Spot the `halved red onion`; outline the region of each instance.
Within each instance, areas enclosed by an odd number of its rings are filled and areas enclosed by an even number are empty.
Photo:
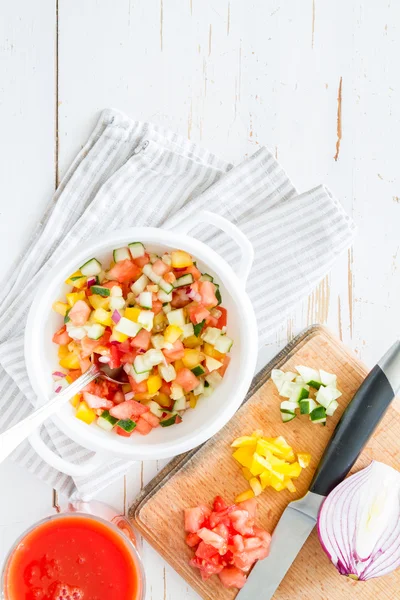
[[[111,317],[114,323],[116,324],[120,321],[121,317],[121,314],[116,310],[114,310]]]
[[[318,533],[322,547],[340,574],[363,581],[389,573],[400,566],[400,473],[391,467],[374,460],[368,467],[346,479],[331,492],[322,505],[318,519]]]

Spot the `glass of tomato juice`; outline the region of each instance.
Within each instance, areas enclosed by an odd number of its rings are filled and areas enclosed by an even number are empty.
[[[143,566],[137,550],[135,537],[130,523],[123,517],[116,514],[114,510],[107,506],[97,502],[85,503],[81,502],[40,521],[24,532],[16,542],[6,558],[1,581],[1,599],[6,600],[143,600],[145,596],[145,580]]]

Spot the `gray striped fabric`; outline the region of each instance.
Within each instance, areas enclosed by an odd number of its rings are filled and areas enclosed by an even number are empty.
[[[177,224],[188,215],[206,208],[226,217],[239,226],[252,242],[255,250],[255,261],[249,281],[248,290],[257,314],[261,344],[265,343],[269,336],[330,269],[336,257],[351,244],[354,233],[353,224],[341,206],[323,185],[299,195],[279,163],[265,147],[235,168],[189,141],[158,126],[134,121],[115,110],[105,110],[89,140],[69,169],[27,248],[3,284],[3,300],[0,304],[0,398],[3,419],[0,430],[12,425],[28,414],[36,400],[27,375],[23,354],[23,334],[31,299],[24,293],[26,281],[30,281],[30,289],[34,289],[46,272],[72,248],[94,235],[122,227],[137,226],[160,226]],[[72,478],[56,471],[43,462],[26,441],[14,452],[12,458],[60,491],[70,496],[74,493],[89,498],[128,470],[131,463],[118,459],[86,478]],[[86,460],[91,452],[77,445],[48,421],[43,428],[43,439],[64,458],[77,462]],[[222,254],[234,266],[238,258],[237,249],[225,235],[207,226],[200,226],[192,233]],[[142,149],[144,141],[150,142]]]

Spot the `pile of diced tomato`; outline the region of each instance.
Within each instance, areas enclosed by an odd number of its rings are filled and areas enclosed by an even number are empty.
[[[255,562],[268,556],[271,536],[267,531],[256,526],[255,522],[257,503],[254,498],[237,504],[228,505],[221,496],[217,496],[214,501],[212,509],[205,505],[185,509],[185,517],[186,543],[195,550],[195,556],[189,561],[192,566],[199,569],[202,579],[206,580],[216,573],[225,587],[242,588],[246,581],[246,576]]]

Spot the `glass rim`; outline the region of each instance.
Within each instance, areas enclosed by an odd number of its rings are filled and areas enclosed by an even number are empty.
[[[1,572],[0,587],[1,600],[14,600],[6,595],[7,591],[5,587],[7,583],[7,574],[11,561],[12,557],[19,545],[27,535],[37,528],[50,521],[61,519],[82,518],[99,522],[105,526],[110,528],[119,536],[130,553],[132,555],[139,572],[140,580],[139,594],[136,600],[144,600],[146,592],[146,580],[143,562],[135,545],[131,539],[114,523],[98,516],[78,511],[76,512],[62,512],[48,516],[36,522],[25,530],[15,541],[6,556],[3,563]],[[120,516],[126,520],[125,515]]]

